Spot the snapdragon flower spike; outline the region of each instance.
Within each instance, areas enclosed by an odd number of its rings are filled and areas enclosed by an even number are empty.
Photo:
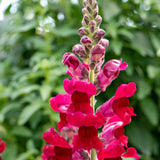
[[[74,54],[70,53],[65,53],[63,57],[63,64],[68,66],[67,74],[68,74],[72,77],[76,79],[87,79],[88,77],[88,71],[86,67],[81,63],[80,63],[78,59]]]
[[[129,97],[133,96],[136,90],[136,85],[132,82],[128,84],[122,84],[117,90],[114,96],[97,109],[97,113],[94,113],[95,95],[105,91],[107,86],[117,77],[120,71],[125,70],[128,65],[126,62],[122,62],[122,59],[118,60],[113,59],[109,61],[102,67],[105,57],[105,51],[109,44],[108,40],[104,38],[105,34],[104,30],[100,29],[100,25],[102,21],[102,17],[98,13],[98,6],[96,0],[84,0],[83,5],[85,6],[82,10],[83,15],[82,26],[78,32],[81,38],[81,44],[75,45],[72,49],[74,54],[70,53],[65,53],[63,59],[63,64],[68,66],[67,74],[71,76],[72,80],[66,79],[63,82],[65,94],[60,94],[50,99],[50,104],[53,110],[60,113],[60,122],[57,124],[60,134],[56,133],[53,127],[43,134],[43,138],[48,144],[44,146],[42,155],[41,156],[43,160],[49,160],[53,159],[60,160],[64,159],[69,160],[85,160],[89,159],[106,160],[122,160],[122,157],[139,159],[137,152],[134,148],[130,147],[128,149],[128,138],[125,134],[124,126],[131,122],[131,116],[136,116],[132,107],[129,107]],[[102,126],[102,132],[98,135],[98,129]],[[82,64],[79,60],[79,57],[82,61]]]
[[[97,95],[100,91],[104,92],[107,86],[110,85],[110,84],[118,75],[120,71],[125,70],[128,65],[126,62],[123,62],[122,64],[122,59],[118,60],[111,60],[106,63],[103,68],[103,70],[101,70],[97,77],[95,81],[95,85],[97,89]]]

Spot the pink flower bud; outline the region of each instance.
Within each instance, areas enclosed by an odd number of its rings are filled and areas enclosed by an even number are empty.
[[[102,21],[102,17],[98,15],[97,15],[96,19],[95,19],[97,23],[97,26],[101,26],[100,25]]]
[[[87,0],[86,0],[83,2],[83,6],[86,7],[87,3]]]
[[[100,36],[102,39],[104,37],[105,33],[106,32],[102,29],[99,29],[97,33],[99,37]]]
[[[78,31],[78,32],[81,37],[85,35],[88,35],[89,33],[87,29],[83,27],[81,27]]]
[[[85,46],[89,48],[93,47],[92,46],[92,41],[89,37],[85,36],[84,35],[81,39],[81,43]]]
[[[68,66],[67,74],[69,74],[72,78],[79,79],[87,79],[88,77],[88,71],[86,67],[82,64],[80,63],[78,59],[74,54],[70,53],[65,53],[63,57],[63,64]]]
[[[85,53],[85,49],[82,45],[78,44],[76,45],[72,48],[73,52],[73,53],[78,54],[81,59],[85,59],[89,57],[88,56],[86,52]]]
[[[103,70],[104,75],[109,79],[113,79],[112,80],[116,78],[118,75],[120,70],[121,62],[120,60],[112,60],[108,62],[104,65]]]
[[[125,70],[127,66],[128,66],[126,62],[123,62],[122,64],[122,59],[118,60],[114,60],[116,59],[112,60],[111,60],[106,63],[103,68],[103,71],[102,69],[97,77],[97,81],[95,81],[96,86],[97,88],[100,87],[101,89],[101,91],[105,91],[106,87],[116,78],[121,70]]]
[[[107,48],[105,47],[108,47],[109,43],[109,40],[105,39],[101,39],[99,42],[99,45],[100,43],[103,47]]]
[[[71,53],[65,53],[63,57],[63,61],[62,62],[63,64],[68,66],[69,68],[73,68],[74,70],[78,67],[80,63],[77,57]]]
[[[93,6],[94,9],[97,9],[98,7],[98,5],[96,1],[94,1],[92,6]]]
[[[84,53],[85,51],[84,47],[82,45],[78,44],[74,46],[73,49],[72,49],[75,54]]]
[[[96,27],[96,23],[93,19],[89,24],[90,32],[93,33],[95,31]]]
[[[92,9],[88,4],[87,7],[86,7],[89,13],[92,13]]]
[[[99,61],[100,58],[104,56],[105,52],[105,49],[102,45],[98,44],[96,45],[95,45],[91,51],[92,57],[92,61]]]
[[[98,14],[98,9],[94,9],[93,13],[93,17],[96,18]]]
[[[84,7],[82,10],[82,14],[85,15],[86,13],[86,9]]]
[[[94,0],[89,0],[90,5],[92,5],[93,1]]]
[[[84,20],[86,25],[88,25],[90,20],[90,19],[89,15],[84,15]]]

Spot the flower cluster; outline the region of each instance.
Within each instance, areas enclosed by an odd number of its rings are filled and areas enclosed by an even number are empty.
[[[114,96],[109,100],[95,110],[95,96],[105,91],[107,86],[117,77],[120,71],[125,70],[128,65],[126,62],[122,62],[122,59],[118,60],[113,59],[109,61],[101,68],[104,61],[105,51],[110,42],[106,39],[104,39],[105,31],[99,28],[102,19],[98,14],[98,6],[96,0],[84,0],[84,7],[82,11],[83,15],[82,26],[79,30],[79,34],[81,38],[81,44],[78,44],[73,47],[73,53],[65,53],[63,59],[63,64],[68,66],[67,74],[71,76],[72,80],[66,79],[63,82],[65,94],[60,94],[50,99],[50,105],[53,110],[60,113],[60,122],[57,124],[58,128],[58,134],[53,127],[43,134],[43,138],[47,143],[43,148],[43,153],[41,156],[43,160],[64,160],[62,159],[71,160],[122,160],[122,157],[139,159],[137,152],[133,147],[128,147],[128,137],[125,135],[124,126],[131,122],[131,116],[136,116],[132,107],[129,107],[129,97],[133,96],[136,91],[136,87],[135,83],[123,84],[118,87]],[[98,130],[103,130],[99,134]],[[79,58],[83,61],[82,63]]]
[[[2,140],[0,137],[0,153],[1,155],[4,151],[6,147],[6,143],[3,141]],[[1,156],[0,155],[0,160],[2,160]]]

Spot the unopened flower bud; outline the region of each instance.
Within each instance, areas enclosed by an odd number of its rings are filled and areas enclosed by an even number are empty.
[[[89,66],[90,69],[93,70],[94,70],[96,64],[94,63],[96,62],[92,62]]]
[[[82,52],[85,52],[85,50],[83,46],[79,44],[75,45],[72,49],[73,53],[78,54]]]
[[[97,32],[95,32],[92,38],[93,38],[94,42],[97,43],[100,41],[101,37],[101,36],[98,35]]]
[[[105,33],[106,32],[102,29],[99,29],[97,33],[99,37],[100,36],[102,39],[104,37]]]
[[[105,47],[108,47],[109,43],[109,40],[105,39],[101,39],[99,42],[99,45],[100,43],[103,47],[107,48]]]
[[[65,53],[63,57],[63,61],[62,62],[63,64],[68,66],[68,68],[71,68],[76,69],[78,67],[79,63],[80,63],[78,59],[74,54],[70,53]]]
[[[80,36],[81,37],[89,34],[89,31],[85,28],[83,27],[79,29],[78,32]]]
[[[121,70],[125,70],[128,65],[126,62],[123,62],[122,64],[122,59],[118,60],[114,60],[116,59],[112,60],[111,60],[106,63],[101,71],[97,77],[97,81],[96,83],[97,87],[101,87],[101,90],[104,91],[105,91],[106,87],[116,78]]]
[[[84,35],[81,39],[81,43],[85,46],[89,47],[90,49],[92,46],[92,41],[89,37],[85,36]]]
[[[93,12],[92,11],[92,10],[91,6],[87,5],[87,7],[86,7],[89,13]]]
[[[82,14],[85,15],[86,13],[86,8],[83,8],[82,10]]]
[[[68,66],[67,74],[68,74],[72,77],[76,78],[77,79],[82,79],[80,80],[84,79],[87,79],[88,77],[88,69],[81,63],[80,62],[76,56],[74,54],[70,53],[65,53],[63,57],[63,64]]]
[[[85,51],[85,49],[82,45],[78,44],[74,46],[72,50],[73,50],[73,53],[78,54],[81,59],[85,59],[89,57],[88,56]]]
[[[89,0],[90,5],[92,5],[93,1],[94,0]]]
[[[94,1],[92,5],[94,9],[97,9],[98,7],[98,5],[96,1]]]
[[[93,19],[89,24],[90,32],[93,33],[95,31],[96,27],[96,23]]]
[[[85,13],[83,20],[84,20],[86,25],[88,25],[90,20],[90,19],[89,15],[86,15]]]
[[[97,23],[97,26],[101,26],[100,25],[102,21],[102,17],[98,15],[97,15],[96,19],[95,19]]]
[[[96,18],[98,14],[98,9],[94,9],[92,14],[94,18]]]
[[[99,44],[95,45],[91,51],[92,57],[92,61],[94,62],[95,61],[99,61],[101,57],[102,58],[104,56],[105,52],[105,48]]]
[[[84,0],[83,5],[85,8],[87,5],[87,0]]]

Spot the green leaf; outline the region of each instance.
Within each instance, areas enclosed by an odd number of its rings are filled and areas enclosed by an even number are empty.
[[[154,47],[156,51],[157,56],[160,56],[160,42],[158,37],[156,37],[158,36],[154,34],[150,34],[152,44]]]
[[[18,120],[18,124],[21,125],[25,124],[37,110],[38,110],[43,106],[39,103],[34,103],[30,105],[25,107],[20,115],[20,116]]]
[[[148,98],[143,100],[139,103],[142,105],[140,105],[143,112],[146,116],[152,125],[157,126],[159,121],[159,117],[158,108],[155,104],[151,99]]]
[[[53,33],[55,36],[62,37],[66,37],[74,35],[78,35],[78,33],[76,29],[72,29],[69,27],[65,27],[67,26],[59,28],[54,28]]]
[[[116,55],[120,55],[121,54],[122,46],[122,42],[120,40],[116,39],[112,41],[111,40],[111,44],[112,48]]]
[[[16,144],[9,141],[7,141],[7,146],[4,153],[2,155],[2,159],[5,160],[11,160],[11,159],[15,160],[16,158],[16,156],[18,149]]]
[[[21,104],[19,102],[17,105],[17,101],[16,103],[12,103],[5,106],[4,107],[1,111],[0,114],[0,122],[3,122],[5,118],[5,115],[12,110],[19,108]]]
[[[156,78],[159,74],[160,76],[160,67],[157,67],[152,65],[148,65],[147,68],[148,77],[152,79]]]
[[[134,37],[132,41],[132,47],[136,50],[143,56],[147,56],[147,55],[151,57],[155,56],[154,55],[153,49],[149,40],[148,36],[145,34],[141,32],[135,32],[134,35]]]
[[[11,99],[14,99],[20,96],[20,95],[27,94],[35,90],[38,90],[39,88],[39,86],[37,85],[29,85],[27,86],[26,86],[17,90],[14,92],[13,93],[11,97],[13,98]]]
[[[44,85],[40,88],[40,92],[41,96],[44,101],[50,98],[49,97],[49,96],[52,90],[51,86],[49,85]]]
[[[138,89],[137,96],[139,100],[145,99],[144,98],[148,95],[149,95],[151,91],[151,87],[150,84],[149,84],[145,81],[139,81],[138,84]]]
[[[118,4],[112,1],[103,1],[103,5],[102,6],[104,13],[104,17],[105,21],[108,21],[112,18],[120,13],[121,11],[120,7],[117,5]]]
[[[32,134],[31,130],[24,126],[18,126],[14,127],[14,129],[10,132],[14,135],[24,137],[31,137],[32,135]]]
[[[136,123],[136,124],[132,122],[126,129],[126,134],[127,136],[128,134],[129,140],[132,144],[133,145],[142,152],[143,155],[145,155],[149,156],[157,152],[158,154],[158,144],[156,140],[154,140],[151,134],[143,125],[144,124],[138,123]]]

